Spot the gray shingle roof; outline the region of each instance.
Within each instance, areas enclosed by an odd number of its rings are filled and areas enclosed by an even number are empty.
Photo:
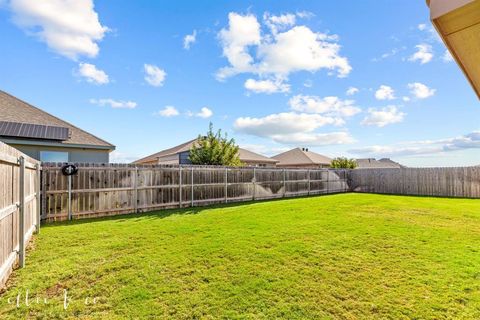
[[[59,142],[61,144],[69,144],[88,145],[110,149],[115,149],[115,146],[81,129],[46,112],[23,101],[5,92],[0,90],[0,121],[16,122],[50,126],[67,127],[70,132],[70,136],[67,140]]]
[[[280,161],[276,164],[279,166],[300,165],[330,165],[332,159],[326,156],[316,153],[312,151],[307,151],[307,149],[296,148],[277,155],[272,157],[272,158]]]
[[[378,160],[377,160],[373,158],[369,158],[365,159],[356,159],[358,169],[371,168],[400,168],[405,167],[390,159],[385,158]]]

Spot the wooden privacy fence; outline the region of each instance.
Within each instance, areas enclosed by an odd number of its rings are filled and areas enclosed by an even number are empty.
[[[19,267],[23,267],[25,262],[25,248],[34,231],[39,231],[40,223],[40,163],[16,150],[0,142],[0,289],[4,284],[18,260]]]
[[[111,164],[101,165],[77,164],[79,170],[71,179],[71,191],[69,192],[69,179],[61,173],[61,164],[43,163],[42,180],[43,203],[42,218],[49,221],[94,217],[130,213],[143,212],[165,208],[174,208],[254,200],[345,192],[349,190],[347,182],[347,170],[312,170],[240,167],[176,166],[142,166]]]
[[[458,167],[456,168],[413,168],[391,169],[358,169],[350,171],[350,187],[353,192],[363,192],[389,194],[452,197],[480,198],[480,167]]]

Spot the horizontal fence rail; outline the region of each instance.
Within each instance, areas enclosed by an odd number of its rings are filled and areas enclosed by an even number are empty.
[[[313,169],[294,169],[238,167],[184,166],[144,166],[109,164],[76,164],[79,168],[78,173],[72,176],[70,194],[68,177],[62,175],[61,168],[62,164],[42,163],[43,187],[43,211],[42,218],[48,221],[67,220],[70,216],[74,219],[150,211],[165,208],[176,208],[234,202],[336,193],[349,191],[347,180],[349,171],[343,170]]]
[[[25,248],[31,237],[34,232],[39,230],[40,222],[40,163],[17,150],[1,142],[0,143],[0,289],[4,285],[8,277],[17,263],[22,268],[25,262]]]
[[[410,195],[447,197],[480,198],[480,167],[453,167],[451,168],[413,168],[391,169],[357,169],[350,172],[349,184],[352,192],[361,192],[387,194]]]

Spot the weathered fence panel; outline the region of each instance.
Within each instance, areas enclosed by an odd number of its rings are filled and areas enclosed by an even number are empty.
[[[391,169],[358,169],[350,171],[350,187],[353,192],[361,192],[389,194],[451,197],[480,198],[480,167],[457,167],[455,168],[413,168]]]
[[[25,247],[32,235],[34,231],[39,229],[40,223],[40,194],[39,190],[40,180],[40,163],[17,150],[1,142],[0,143],[0,288],[4,285],[7,279],[17,262],[21,266],[23,266],[25,257]]]
[[[169,166],[144,166],[109,164],[102,165],[76,164],[79,169],[77,174],[72,176],[71,207],[73,219],[150,211],[165,208],[174,208],[253,200],[344,192],[348,191],[347,171],[320,169],[316,170],[298,169],[255,168],[249,167]],[[42,219],[52,221],[66,220],[69,215],[68,178],[61,173],[61,164],[43,163],[43,182],[42,189],[44,196]]]

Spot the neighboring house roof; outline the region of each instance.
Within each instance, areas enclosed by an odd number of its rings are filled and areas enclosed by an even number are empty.
[[[198,139],[193,139],[177,146],[167,149],[158,152],[140,159],[133,162],[134,163],[140,163],[151,162],[155,161],[159,158],[180,153],[191,149],[194,143]]]
[[[389,158],[383,158],[378,160],[380,161],[380,162],[389,164],[395,166],[397,166],[401,168],[405,168],[407,167],[397,162],[392,160]]]
[[[279,162],[278,160],[269,158],[267,157],[253,152],[242,148],[239,148],[239,157],[242,162],[249,162],[266,163],[270,163],[274,164]]]
[[[68,128],[69,132],[68,138],[62,141],[54,141],[55,145],[61,144],[66,146],[71,145],[77,145],[80,147],[89,147],[114,150],[115,146],[81,129],[46,112],[23,101],[5,92],[0,90],[0,121],[27,124]],[[48,140],[38,139],[26,139],[33,141],[44,141],[48,144],[53,142]],[[11,139],[14,140],[22,139],[24,138],[19,138],[3,136],[7,140]]]
[[[400,168],[405,167],[398,163],[389,159],[385,158],[378,160],[377,160],[373,158],[370,158],[366,159],[356,159],[358,169],[373,168]]]
[[[330,165],[332,159],[323,155],[314,152],[304,148],[296,148],[272,157],[274,159],[279,160],[277,166],[302,165]]]
[[[193,139],[177,146],[167,149],[161,151],[140,159],[135,161],[134,163],[138,163],[155,162],[160,158],[184,152],[189,151],[198,139]],[[242,162],[251,162],[272,163],[276,163],[279,161],[264,156],[239,147],[239,157]]]

